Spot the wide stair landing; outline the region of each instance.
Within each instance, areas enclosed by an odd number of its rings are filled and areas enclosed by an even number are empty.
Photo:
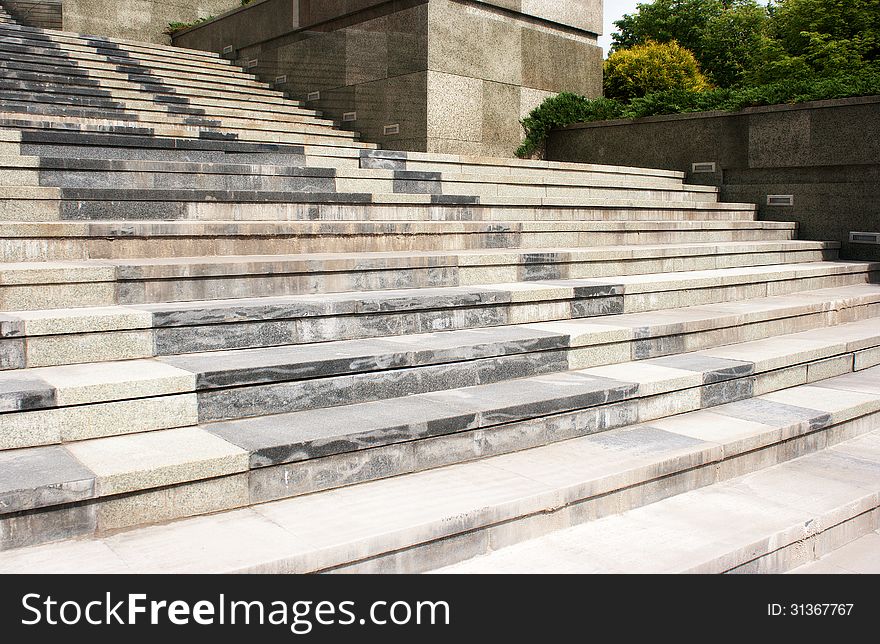
[[[250,571],[609,570],[785,571],[877,530],[880,501],[880,265],[838,260],[838,244],[797,240],[794,224],[756,221],[754,205],[719,203],[716,189],[685,185],[681,173],[646,169],[379,151],[213,54],[23,27],[0,17],[0,499],[0,571]]]

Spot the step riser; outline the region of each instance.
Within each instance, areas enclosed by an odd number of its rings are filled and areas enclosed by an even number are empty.
[[[783,574],[805,564],[815,561],[845,545],[880,528],[880,507],[875,507],[851,518],[834,523],[821,532],[775,550],[763,551],[760,556],[753,558],[755,553],[739,552],[733,558],[737,563],[732,567],[728,560],[713,561],[685,573],[690,574]]]
[[[310,137],[316,141],[351,142],[357,138],[357,133],[340,130],[332,130],[325,126],[302,123],[275,123],[268,121],[255,121],[247,119],[217,118],[210,115],[191,115],[154,111],[146,112],[128,108],[121,104],[114,107],[96,106],[59,106],[19,101],[0,100],[0,117],[3,123],[17,127],[25,126],[29,123],[36,127],[43,127],[43,123],[64,123],[87,124],[96,122],[117,123],[133,126],[155,128],[157,132],[174,132],[176,128],[186,127],[193,128],[198,126],[222,133],[237,134],[244,140],[262,140],[276,142],[287,140],[297,136]],[[28,116],[31,120],[23,121]]]
[[[579,175],[558,175],[558,180],[517,175],[500,177],[488,174],[433,173],[421,175],[385,170],[360,169],[353,165],[352,159],[290,154],[240,154],[236,153],[158,150],[149,151],[127,148],[52,146],[24,144],[30,166],[39,169],[44,184],[68,187],[112,187],[125,186],[224,189],[229,181],[246,181],[255,188],[272,189],[271,183],[259,186],[255,183],[287,180],[308,164],[335,172],[339,192],[454,194],[478,194],[488,199],[507,198],[508,206],[527,205],[535,198],[557,199],[573,197],[583,200],[614,198],[643,201],[699,202],[711,211],[754,214],[754,206],[717,203],[717,194],[675,182],[624,176],[601,178],[584,172]],[[20,167],[0,155],[0,175]],[[350,167],[345,169],[336,166],[341,163]],[[514,195],[518,191],[532,194]]]
[[[334,121],[320,119],[304,111],[290,110],[256,110],[253,105],[244,103],[236,109],[232,109],[233,101],[215,105],[202,105],[192,102],[188,99],[176,102],[155,101],[136,91],[116,90],[111,91],[97,88],[79,88],[50,83],[15,81],[17,82],[0,82],[0,96],[12,101],[55,104],[88,105],[94,101],[114,101],[138,112],[164,114],[177,111],[202,114],[211,118],[220,118],[234,122],[241,120],[242,110],[247,110],[249,114],[247,121],[273,123],[298,123],[333,127]]]
[[[282,192],[405,194],[425,194],[475,196],[482,199],[498,196],[507,197],[519,192],[525,197],[606,199],[612,204],[616,201],[644,200],[668,202],[673,205],[679,202],[714,203],[714,197],[701,193],[644,189],[621,189],[572,186],[546,189],[540,186],[508,186],[446,181],[410,182],[387,179],[320,178],[244,175],[216,175],[172,173],[122,172],[75,172],[39,170],[29,176],[29,181],[38,181],[38,185],[67,188],[114,189],[124,185],[127,189],[146,190],[236,190]],[[0,174],[2,185],[16,185],[16,171],[2,170]]]
[[[823,426],[800,423],[755,449],[710,450],[700,455],[670,460],[664,467],[632,472],[630,481],[614,480],[570,490],[564,500],[559,499],[552,510],[530,511],[512,506],[501,513],[490,511],[444,527],[420,538],[407,534],[411,542],[365,552],[327,552],[322,560],[274,562],[278,570],[246,570],[250,572],[313,572],[335,570],[347,572],[420,572],[456,562],[556,530],[652,503],[658,500],[752,472],[811,453],[880,428],[880,412]],[[68,538],[94,536],[143,525],[200,515],[303,494],[308,490],[323,490],[390,476],[389,466],[408,473],[440,467],[449,462],[450,450],[459,451],[457,460],[507,453],[521,448],[486,431],[481,437],[465,434],[450,442],[446,438],[416,441],[378,454],[363,453],[319,460],[305,468],[275,467],[168,486],[162,489],[123,494],[68,504],[64,507],[33,510],[0,518],[0,551]],[[567,432],[578,437],[596,432],[597,413],[589,411],[587,420],[580,414],[558,416],[549,420],[550,432],[560,429],[559,441]],[[531,424],[524,434],[547,431],[547,420]],[[506,434],[514,434],[523,428],[516,425],[506,427]],[[570,425],[581,421],[584,425],[579,432],[571,432]]]
[[[65,44],[85,44],[96,39],[127,48],[134,51],[157,52],[170,57],[174,56],[188,59],[201,60],[211,63],[224,62],[220,55],[212,52],[205,51],[117,38],[97,38],[93,36],[83,36],[77,33],[50,29],[25,26],[13,21],[13,24],[3,26],[3,33],[23,38],[49,39],[54,42]]]
[[[268,152],[240,153],[235,152],[164,149],[151,149],[135,147],[112,147],[81,145],[73,146],[24,143],[20,144],[10,144],[9,151],[2,154],[57,158],[108,160],[166,162],[237,164],[272,164],[290,167],[305,167],[307,160],[305,154],[279,153]],[[0,143],[0,150],[5,150],[4,144]]]
[[[84,132],[102,132],[123,129],[132,133],[180,138],[203,139],[208,135],[212,137],[232,141],[302,145],[303,144],[364,149],[372,146],[352,139],[353,133],[338,134],[336,130],[325,130],[323,134],[295,134],[284,132],[278,133],[268,130],[215,127],[206,128],[198,125],[187,125],[182,118],[180,123],[175,125],[131,120],[106,119],[102,116],[92,117],[39,115],[29,118],[24,114],[0,111],[0,127],[19,129],[48,130],[69,130],[74,129]]]
[[[425,173],[370,169],[359,169],[355,171],[337,172],[336,177],[339,182],[351,181],[353,185],[366,180],[380,182],[374,192],[422,192],[422,188],[435,193],[438,186],[449,185],[462,192],[470,187],[489,196],[562,197],[565,190],[595,190],[597,198],[611,192],[631,191],[634,198],[663,200],[650,195],[682,195],[669,197],[673,201],[688,199],[707,201],[717,209],[729,210],[738,209],[753,210],[752,206],[717,203],[717,191],[683,184],[679,182],[633,176],[595,176],[589,173],[571,174],[558,173],[554,178],[538,178],[516,174],[500,176],[473,170],[467,173],[449,172]],[[41,150],[27,161],[40,170],[48,181],[73,187],[85,185],[99,187],[99,182],[109,182],[115,188],[121,178],[139,183],[153,180],[152,175],[158,175],[161,180],[172,178],[186,182],[183,187],[192,186],[201,177],[218,179],[241,176],[257,179],[274,179],[292,176],[302,169],[302,165],[278,167],[270,163],[247,164],[234,162],[235,156],[228,156],[226,165],[201,163],[149,163],[139,159],[97,159],[97,150],[84,157],[77,157],[75,150],[68,149],[65,156],[49,158]],[[0,173],[20,166],[0,157]],[[506,195],[502,193],[526,189],[543,193],[531,195]],[[343,187],[339,191],[355,192],[359,190]],[[588,198],[592,195],[579,192],[580,196]],[[420,188],[415,191],[403,188]],[[59,176],[62,171],[68,174]]]
[[[317,569],[303,558],[276,562],[255,568],[241,568],[235,572],[267,574],[287,572],[317,572],[343,574],[420,574],[457,563],[560,530],[624,512],[782,463],[868,433],[880,427],[880,420],[876,415],[841,424],[825,432],[817,432],[757,451],[735,459],[735,464],[724,461],[708,466],[699,466],[688,472],[676,473],[597,497],[575,502],[562,508],[518,517],[432,541],[428,540],[387,553],[365,553],[359,561]],[[814,552],[823,552],[832,545],[866,533],[870,525],[880,525],[880,511],[876,506],[872,509],[858,508],[856,516],[845,518],[822,533],[828,540],[802,536],[792,548],[788,565],[792,567]],[[687,572],[693,573],[756,572],[746,560],[756,555],[753,551],[737,553],[742,564],[731,569],[719,561]],[[772,546],[765,544],[765,554],[756,560],[769,572],[775,568],[784,573],[784,560],[774,564]],[[801,556],[793,556],[794,549],[801,549]]]
[[[266,83],[257,82],[254,77],[231,67],[220,73],[212,73],[193,66],[151,61],[146,59],[118,57],[112,58],[97,54],[84,54],[72,51],[52,50],[41,50],[7,46],[0,40],[0,49],[6,62],[14,64],[19,63],[48,66],[54,66],[62,70],[127,79],[144,77],[158,83],[183,84],[187,81],[221,85],[254,91],[263,91],[275,95],[280,94]],[[24,51],[9,51],[13,49],[24,49]]]
[[[4,29],[0,32],[4,36],[3,43],[17,48],[26,47],[46,50],[50,53],[55,52],[76,52],[90,56],[95,55],[96,51],[100,51],[104,55],[115,55],[119,50],[106,42],[102,43],[94,39],[76,38],[54,38],[50,36]],[[165,51],[127,47],[120,50],[143,60],[154,60],[160,62],[167,62],[171,61],[179,65],[187,65],[201,69],[210,69],[219,72],[239,70],[228,61],[220,58],[211,59],[203,56],[175,56]]]
[[[75,414],[87,414],[94,424],[92,432],[101,432],[110,418],[114,434],[129,426],[141,428],[144,419],[124,416],[116,409],[117,401],[139,397],[147,384],[152,392],[174,393],[174,397],[198,391],[198,422],[213,422],[353,404],[441,391],[451,386],[464,387],[671,355],[810,330],[880,316],[880,303],[728,327],[709,331],[569,349],[552,348],[564,344],[564,338],[547,337],[540,342],[496,344],[488,347],[429,355],[427,364],[414,358],[392,357],[357,358],[329,368],[312,363],[289,367],[253,368],[249,371],[194,375],[186,369],[186,360],[166,359],[167,363],[182,365],[160,380],[145,380],[132,390],[130,384],[109,385],[85,398],[92,404],[75,408]],[[5,435],[52,433],[45,423],[58,423],[71,411],[65,407],[53,408],[57,400],[83,401],[81,394],[64,387],[51,390],[51,401],[35,400],[32,388],[6,400],[7,413],[0,417],[9,427]],[[827,378],[853,369],[862,370],[880,362],[880,349],[861,345],[850,352],[833,347],[802,359],[818,361],[813,373],[815,378]],[[790,387],[810,374],[801,366],[785,369],[771,361],[760,369],[780,372],[743,386],[765,393],[772,387]],[[653,418],[683,411],[677,406],[702,405],[705,398],[689,396],[670,399],[669,406],[657,409]],[[723,386],[716,397],[730,394]],[[732,389],[736,396],[752,391]],[[180,426],[177,419],[170,427]]]
[[[237,387],[233,389],[199,391],[199,417],[202,422],[230,420],[364,402],[444,390],[453,382],[459,387],[496,382],[542,374],[590,368],[629,361],[661,357],[833,325],[841,318],[850,321],[880,315],[880,304],[848,311],[844,314],[816,314],[700,333],[694,333],[577,349],[525,353],[436,366],[428,365],[384,373],[378,380],[376,373],[344,375],[306,382],[296,381]]]
[[[110,268],[97,276],[91,271],[79,281],[74,277],[56,277],[53,283],[24,283],[0,286],[0,311],[12,311],[193,301],[257,297],[436,287],[449,287],[524,281],[581,279],[611,276],[758,266],[836,260],[838,253],[834,248],[824,250],[772,251],[658,258],[606,260],[599,258],[579,261],[563,256],[548,255],[541,263],[505,262],[488,267],[464,265],[468,258],[441,260],[432,266],[417,262],[410,266],[399,262],[389,266],[377,265],[375,269],[362,268],[346,272],[334,267],[315,264],[298,269],[269,263],[257,264],[257,271],[244,264],[225,275],[216,275],[196,268],[152,279],[135,272],[128,271],[118,274]]]
[[[127,48],[134,51],[156,52],[169,57],[180,57],[195,60],[204,60],[210,63],[224,62],[222,58],[216,53],[170,46],[116,38],[96,38],[103,41]],[[62,44],[86,44],[97,39],[93,37],[88,37],[72,32],[25,26],[13,21],[13,24],[7,25],[2,28],[2,33],[23,38],[49,40]]]
[[[493,204],[445,205],[432,202],[439,198],[428,194],[398,193],[394,194],[336,193],[331,179],[295,179],[301,188],[308,184],[319,188],[318,181],[326,184],[323,192],[254,192],[208,191],[201,193],[166,190],[162,192],[138,191],[92,193],[93,200],[81,200],[82,193],[89,199],[89,188],[67,188],[63,194],[63,201],[47,193],[41,205],[33,196],[4,199],[0,221],[147,221],[151,220],[205,222],[227,221],[236,222],[499,222],[575,222],[590,221],[703,222],[754,222],[754,213],[746,211],[703,209],[700,204],[680,202],[645,202],[640,206],[636,201],[622,200],[616,207],[610,198],[607,206],[600,207],[556,205],[513,207]],[[155,200],[177,194],[181,201]],[[234,202],[235,198],[255,200],[251,203]],[[339,203],[347,198],[357,203]],[[12,187],[29,185],[19,182]],[[300,203],[288,203],[295,198]]]
[[[152,328],[138,330],[129,328],[82,334],[34,335],[0,341],[0,370],[141,358],[230,349],[254,348],[434,332],[584,318],[617,314],[653,311],[684,306],[728,302],[880,281],[880,273],[789,279],[723,287],[701,287],[695,283],[691,289],[619,295],[626,287],[620,286],[617,294],[515,303],[430,308],[427,304],[418,310],[401,312],[337,315],[331,313],[318,317],[294,317],[264,320],[258,312],[250,313],[250,322],[217,324],[219,316],[244,318],[246,309],[242,308],[233,316],[231,310],[216,309],[210,312],[176,313],[174,326],[166,320],[159,329],[154,319]],[[64,328],[65,319],[58,319],[58,328]]]
[[[206,106],[231,107],[238,106],[244,109],[253,109],[271,112],[282,110],[286,113],[308,116],[318,115],[317,111],[305,108],[280,96],[244,93],[239,92],[232,88],[226,92],[221,90],[196,87],[174,87],[155,84],[149,87],[148,97],[169,96],[184,99],[195,107]],[[61,71],[46,65],[20,64],[0,61],[0,67],[3,71],[2,78],[11,82],[52,83],[75,91],[84,88],[113,92],[131,93],[135,98],[144,99],[144,86],[125,80],[92,77],[84,73],[72,73],[68,70]]]
[[[89,69],[75,66],[59,67],[42,61],[2,60],[0,66],[4,77],[14,78],[19,74],[31,75],[36,74],[50,75],[53,79],[79,86],[85,80],[89,86],[96,82],[98,87],[116,87],[133,91],[139,90],[155,94],[173,94],[183,96],[205,96],[213,98],[220,98],[226,93],[234,100],[256,101],[263,104],[283,105],[288,104],[297,109],[305,109],[297,102],[288,100],[280,93],[258,87],[241,84],[229,84],[199,79],[186,79],[173,76],[165,76],[131,75],[107,69]]]
[[[53,260],[120,259],[135,257],[191,257],[237,255],[281,255],[291,253],[427,251],[473,249],[580,247],[653,244],[794,240],[796,236],[793,229],[686,230],[630,232],[522,231],[505,231],[511,227],[498,225],[498,232],[450,233],[442,234],[414,233],[408,236],[388,234],[359,235],[355,233],[345,235],[327,231],[324,236],[292,235],[282,230],[268,236],[248,235],[208,234],[194,229],[190,236],[128,238],[95,229],[92,237],[51,237],[38,235],[0,238],[0,258],[5,262],[20,262]]]

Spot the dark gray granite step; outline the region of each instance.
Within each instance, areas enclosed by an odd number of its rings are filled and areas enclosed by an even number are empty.
[[[116,149],[145,150],[155,149],[173,151],[221,152],[231,154],[260,154],[265,153],[301,156],[305,151],[303,145],[237,141],[207,140],[146,135],[136,133],[90,132],[71,132],[47,130],[33,130],[21,132],[22,154],[33,154],[39,156],[52,156],[41,153],[40,145],[66,146],[62,150],[78,153],[63,156],[77,156],[80,151],[90,148],[102,148],[108,151]]]
[[[217,54],[213,52],[180,48],[166,45],[130,41],[100,37],[90,36],[92,38],[101,38],[108,41],[133,50],[144,50],[163,54],[167,56],[179,56],[189,60],[206,60],[207,62],[223,64],[225,60]],[[70,42],[82,45],[86,43],[84,37],[77,33],[34,27],[14,23],[0,26],[0,35],[29,38],[44,41],[56,42],[60,45]]]

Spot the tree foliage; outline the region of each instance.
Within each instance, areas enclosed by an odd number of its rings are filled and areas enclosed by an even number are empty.
[[[614,53],[653,41],[662,43],[674,41],[693,52],[701,67],[713,84],[724,87],[738,84],[752,67],[755,54],[759,49],[768,26],[769,16],[767,9],[755,0],[656,0],[651,3],[639,4],[636,13],[626,15],[615,23],[619,31],[612,35]]]
[[[691,52],[674,41],[663,43],[650,42],[613,53],[604,64],[604,89],[606,98],[629,100],[647,95],[654,92],[679,89],[693,91],[699,91],[710,88],[710,84],[700,70],[699,64]]]

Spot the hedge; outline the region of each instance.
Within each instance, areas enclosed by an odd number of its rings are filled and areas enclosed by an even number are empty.
[[[524,141],[516,152],[518,157],[529,157],[542,150],[549,131],[576,123],[708,111],[737,111],[750,107],[780,104],[793,104],[810,101],[873,95],[880,95],[880,64],[874,63],[857,72],[830,77],[787,81],[765,85],[735,89],[718,89],[702,91],[673,90],[655,93],[626,102],[603,98],[589,99],[572,93],[562,93],[548,98],[521,121],[526,133]]]

